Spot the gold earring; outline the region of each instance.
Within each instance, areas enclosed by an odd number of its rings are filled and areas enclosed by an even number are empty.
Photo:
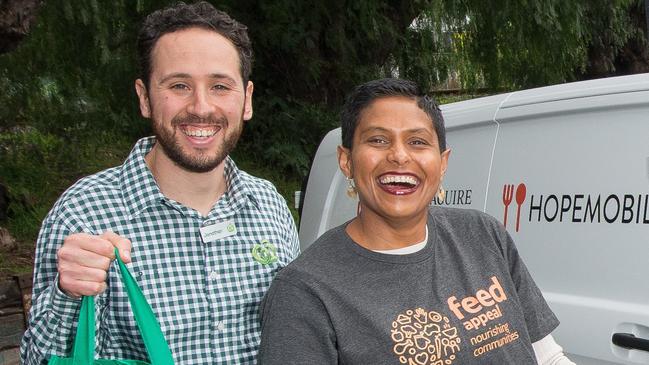
[[[348,185],[346,193],[347,193],[348,197],[353,198],[355,198],[357,194],[357,193],[353,178],[349,177],[346,177],[346,178]]]
[[[440,183],[440,186],[438,190],[437,195],[438,200],[440,203],[444,201],[445,200],[446,192],[442,185]]]

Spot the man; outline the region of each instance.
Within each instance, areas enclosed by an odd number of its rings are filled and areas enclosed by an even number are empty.
[[[139,140],[123,165],[82,179],[65,192],[45,219],[37,243],[32,307],[29,325],[20,348],[23,364],[42,364],[52,355],[69,356],[82,295],[96,295],[97,353],[101,358],[146,359],[147,355],[114,264],[113,248],[117,248],[151,304],[177,364],[254,363],[260,336],[258,305],[276,272],[297,256],[299,248],[295,226],[284,201],[269,182],[251,176],[239,170],[228,156],[240,136],[244,122],[252,117],[253,84],[249,80],[252,52],[245,27],[204,1],[193,5],[179,4],[154,12],[145,20],[138,38],[138,54],[143,74],[135,83],[142,116],[151,118],[155,136]]]

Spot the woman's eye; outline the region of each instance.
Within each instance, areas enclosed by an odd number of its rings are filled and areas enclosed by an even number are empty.
[[[410,143],[414,145],[427,145],[429,144],[426,140],[418,139],[414,139],[416,140],[412,140]]]
[[[368,139],[369,144],[370,143],[377,144],[384,144],[388,142],[383,138],[377,137],[372,137]]]

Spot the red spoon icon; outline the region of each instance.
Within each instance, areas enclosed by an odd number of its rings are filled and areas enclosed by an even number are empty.
[[[521,183],[517,186],[515,195],[517,206],[516,228],[516,232],[519,232],[520,214],[521,207],[526,197],[526,187],[524,183]]]

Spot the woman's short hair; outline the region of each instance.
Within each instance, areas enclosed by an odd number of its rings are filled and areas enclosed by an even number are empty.
[[[386,78],[370,81],[356,87],[352,93],[348,96],[342,110],[341,115],[342,143],[343,147],[351,149],[354,135],[362,111],[377,99],[385,97],[406,97],[411,98],[416,101],[417,106],[425,112],[430,118],[438,138],[440,153],[446,150],[445,130],[443,117],[439,107],[432,96],[425,94],[415,82],[409,80],[394,78]]]

